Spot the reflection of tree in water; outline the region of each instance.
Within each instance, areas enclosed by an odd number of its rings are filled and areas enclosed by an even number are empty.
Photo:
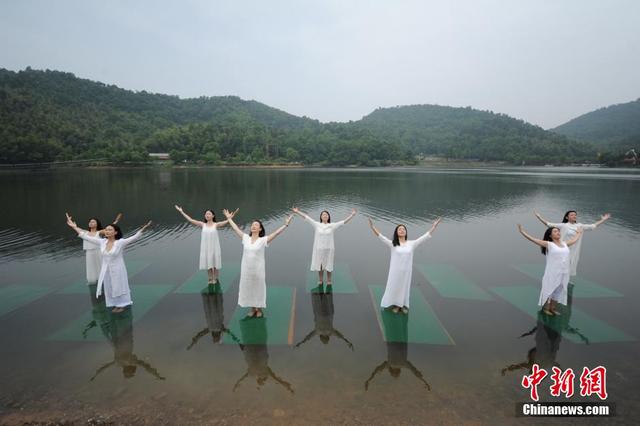
[[[387,309],[381,312],[385,329],[387,352],[387,359],[377,366],[365,383],[365,390],[367,390],[373,379],[382,371],[387,370],[392,377],[397,378],[399,377],[403,368],[408,370],[424,385],[426,389],[431,390],[429,383],[424,379],[423,375],[408,359],[408,323],[409,315],[391,313]]]
[[[349,340],[345,338],[341,332],[334,328],[333,323],[334,312],[333,293],[329,292],[325,293],[317,292],[312,292],[311,298],[315,327],[305,338],[294,346],[299,347],[317,335],[323,344],[328,344],[331,336],[335,336],[346,342],[350,349],[353,350],[353,345]]]
[[[291,384],[275,374],[268,364],[269,357],[267,346],[267,318],[246,317],[240,320],[240,325],[243,344],[241,346],[245,360],[247,364],[247,371],[236,383],[233,388],[234,392],[246,378],[251,377],[255,378],[259,390],[267,381],[270,378],[293,394],[294,392]]]
[[[538,364],[541,368],[550,369],[554,366],[558,367],[560,366],[556,361],[563,332],[577,335],[584,343],[589,344],[589,339],[577,329],[570,326],[571,310],[573,295],[573,284],[569,284],[569,289],[567,302],[566,306],[558,305],[561,310],[561,316],[549,316],[540,311],[538,313],[536,326],[528,332],[522,334],[520,338],[526,337],[535,334],[535,346],[527,351],[527,360],[520,363],[509,365],[501,370],[501,374],[505,376],[507,372],[525,369],[530,373],[534,364]]]
[[[89,381],[92,381],[100,374],[112,366],[118,366],[122,368],[122,373],[125,378],[130,378],[135,376],[138,367],[142,367],[147,372],[159,380],[165,380],[156,369],[152,367],[149,363],[138,358],[133,352],[133,315],[131,306],[119,313],[113,313],[105,306],[104,295],[97,299],[95,297],[95,286],[88,286],[93,288],[92,303],[93,307],[92,312],[93,320],[87,325],[83,331],[83,336],[86,337],[87,332],[92,328],[99,325],[101,331],[111,344],[114,352],[114,359],[98,368]]]
[[[201,292],[202,299],[207,326],[196,334],[187,348],[189,350],[204,336],[210,333],[214,343],[220,343],[225,332],[236,342],[240,343],[239,339],[224,325],[223,294],[219,283],[207,286],[207,288]]]

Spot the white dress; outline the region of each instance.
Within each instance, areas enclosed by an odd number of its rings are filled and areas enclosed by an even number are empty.
[[[334,231],[345,223],[345,220],[334,223],[329,223],[325,224],[314,220],[304,213],[303,216],[314,228],[315,232],[312,253],[312,258],[310,270],[315,271],[325,270],[329,272],[332,272],[334,268],[334,255],[335,251],[334,242]]]
[[[99,277],[102,259],[101,258],[100,246],[92,242],[83,239],[83,250],[85,251],[86,263],[86,276],[87,284],[92,284],[97,283]]]
[[[247,307],[266,308],[266,290],[265,267],[265,248],[268,247],[267,237],[261,237],[252,243],[250,235],[243,234],[242,240],[243,248],[243,252],[241,264],[238,305],[242,307]]]
[[[391,256],[388,277],[384,294],[381,301],[381,307],[385,308],[390,306],[409,307],[409,303],[413,260],[413,253],[416,248],[427,239],[431,237],[430,231],[415,240],[408,240],[402,245],[394,247],[391,240],[380,234],[378,236],[391,250]]]
[[[110,251],[106,249],[108,240],[106,238],[94,237],[87,235],[85,231],[78,236],[84,240],[91,242],[100,246],[102,261],[96,292],[96,297],[100,297],[104,289],[106,307],[124,307],[132,304],[127,272],[123,256],[124,248],[129,244],[139,239],[141,235],[141,231],[139,231],[131,237],[115,240]]]
[[[545,271],[543,276],[539,304],[541,307],[550,298],[562,304],[567,305],[568,286],[570,275],[570,251],[568,246],[563,241],[561,248],[552,242],[548,242]]]
[[[217,227],[217,223],[213,226],[209,226],[205,223],[202,227],[200,252],[199,269],[203,270],[214,269],[221,269],[221,252]]]
[[[549,226],[559,228],[561,233],[561,240],[565,242],[575,238],[579,229],[586,230],[591,230],[596,229],[597,225],[593,224],[570,223],[549,223]],[[570,252],[571,272],[571,276],[575,276],[577,273],[577,264],[578,264],[583,237],[569,248]]]

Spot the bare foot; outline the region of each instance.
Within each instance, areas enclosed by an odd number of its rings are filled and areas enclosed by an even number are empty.
[[[392,312],[397,314],[398,312],[399,314],[400,308],[396,306],[395,306],[392,308]]]
[[[403,314],[408,314],[409,311],[407,307],[402,307],[402,309],[401,309]]]
[[[257,310],[256,313],[255,317],[256,316],[258,318],[264,317],[263,316],[263,312],[261,310]]]

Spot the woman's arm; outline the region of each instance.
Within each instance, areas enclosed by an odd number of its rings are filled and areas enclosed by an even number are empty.
[[[218,222],[216,223],[216,227],[219,228],[224,226],[228,224],[230,222],[227,220],[223,220],[225,221]],[[238,208],[233,212],[232,213],[232,218],[236,215],[239,210],[239,208]]]
[[[285,220],[285,224],[269,235],[268,234],[267,240],[267,244],[271,243],[272,240],[276,238],[279,234],[283,232],[286,227],[288,227],[293,217],[293,215],[289,215]]]
[[[177,211],[181,213],[184,218],[192,224],[196,226],[202,227],[204,224],[204,222],[192,219],[189,215],[185,213],[181,207],[177,205],[174,205]]]
[[[379,236],[380,234],[379,230],[375,227],[371,218],[368,218],[368,222],[371,229],[375,236]]]
[[[531,236],[527,233],[524,230],[521,224],[517,225],[519,231],[525,238],[534,243],[542,247],[548,248],[548,242],[546,241],[537,239]]]
[[[576,234],[572,239],[565,242],[569,247],[573,245],[578,242],[578,241],[581,237],[583,233],[583,230],[579,228]]]
[[[374,225],[371,218],[368,218],[370,228],[371,228],[375,236],[379,238],[384,244],[390,247],[394,247],[391,241],[379,232],[379,231]]]
[[[356,209],[352,209],[352,210],[349,216],[343,220],[344,224],[346,224],[355,216],[357,212]]]
[[[416,239],[414,245],[418,245],[424,242],[426,239],[431,238],[432,234],[435,230],[443,218],[439,217],[432,225],[430,229],[424,234],[417,239]]]
[[[233,215],[229,210],[225,209],[223,209],[223,213],[227,219],[228,224],[230,225],[240,239],[242,239],[245,234],[241,231],[237,225],[233,220]]]
[[[148,221],[145,225],[140,228],[135,234],[130,237],[121,239],[119,244],[123,247],[126,246],[135,241],[141,237],[143,231],[147,229],[152,223],[152,221]]]
[[[73,229],[79,234],[82,232],[88,232],[88,231],[78,227],[76,223],[73,221],[71,216],[67,213],[65,213],[67,221],[67,225],[71,227]]]
[[[601,219],[594,223],[590,225],[583,225],[582,228],[585,229],[591,230],[594,229],[609,219],[612,216],[608,213],[606,213],[601,216]]]
[[[534,210],[534,214],[545,226],[550,227],[551,225],[551,223],[544,219],[538,212]]]
[[[292,210],[293,212],[301,217],[305,220],[309,222],[310,224],[315,225],[317,222],[310,217],[299,209],[295,207],[293,207]]]

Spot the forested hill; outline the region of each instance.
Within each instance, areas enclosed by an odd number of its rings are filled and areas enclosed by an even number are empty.
[[[640,99],[631,102],[613,105],[593,111],[575,118],[564,124],[553,129],[551,131],[577,139],[593,142],[599,146],[610,145],[616,146],[622,149],[636,148],[640,147]]]
[[[454,159],[502,160],[514,163],[562,163],[578,161],[595,161],[595,151],[591,145],[577,142],[504,115],[464,108],[425,105],[380,109],[358,121],[346,123],[323,123],[304,117],[298,117],[254,101],[246,101],[234,96],[181,99],[174,96],[128,91],[114,86],[77,78],[72,74],[54,71],[39,71],[28,69],[18,72],[0,69],[0,163],[19,163],[61,161],[81,159],[105,159],[118,162],[146,160],[148,152],[169,152],[174,161],[236,164],[280,162],[331,165],[378,165],[414,163],[419,154],[443,156]]]

